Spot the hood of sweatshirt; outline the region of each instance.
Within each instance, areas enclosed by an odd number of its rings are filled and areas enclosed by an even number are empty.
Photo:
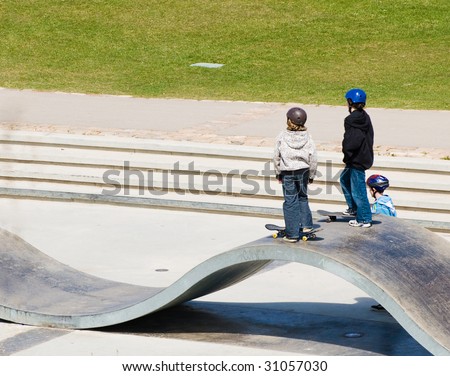
[[[289,146],[289,148],[298,150],[301,149],[308,143],[309,139],[309,135],[307,131],[293,131],[285,130],[283,133],[282,138],[285,143]]]
[[[364,111],[353,111],[347,118],[346,125],[356,128],[358,128],[366,132],[370,129],[371,120],[367,113]]]

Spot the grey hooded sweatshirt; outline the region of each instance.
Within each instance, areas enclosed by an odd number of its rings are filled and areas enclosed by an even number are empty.
[[[280,175],[284,171],[293,171],[306,168],[310,169],[309,174],[309,178],[312,179],[315,177],[317,170],[317,154],[315,145],[311,137],[307,131],[295,131],[285,130],[280,133],[276,139],[274,157],[273,159],[276,175]]]

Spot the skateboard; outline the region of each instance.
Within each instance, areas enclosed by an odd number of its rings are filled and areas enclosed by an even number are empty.
[[[322,210],[317,210],[317,214],[321,215],[322,216],[328,217],[327,222],[334,222],[336,221],[338,217],[347,218],[355,218],[355,215],[348,215],[344,214],[341,212],[334,212]]]
[[[356,218],[356,215],[350,215],[344,214],[341,212],[333,212],[322,210],[317,210],[317,214],[327,217],[327,222],[333,222],[337,221],[337,218],[348,218],[353,219],[351,218]],[[376,216],[377,215],[376,213],[372,213],[372,216]]]
[[[279,238],[283,238],[285,235],[285,227],[278,226],[274,224],[266,224],[265,227],[270,231],[276,231],[272,236],[274,239]],[[322,230],[322,228],[316,228],[309,232],[306,233],[300,232],[300,238],[304,241],[306,241],[310,239],[315,239],[317,235],[316,234],[317,232]]]

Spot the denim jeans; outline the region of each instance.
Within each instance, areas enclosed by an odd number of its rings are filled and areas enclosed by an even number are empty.
[[[348,206],[351,210],[356,211],[356,220],[359,222],[372,222],[372,215],[370,205],[367,194],[365,176],[365,172],[366,171],[350,167],[345,167],[340,176],[340,182],[343,193]]]
[[[300,228],[307,227],[311,228],[313,225],[312,216],[308,201],[307,190],[309,175],[309,169],[303,169],[293,175],[282,175],[283,192],[284,198],[283,209],[286,231],[286,236],[290,238],[299,238],[300,232]]]

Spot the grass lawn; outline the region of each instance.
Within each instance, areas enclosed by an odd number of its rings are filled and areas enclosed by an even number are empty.
[[[210,99],[331,104],[343,104],[345,91],[352,87],[361,87],[368,92],[368,107],[431,109],[449,109],[450,2],[446,0],[367,0],[359,3],[340,0],[220,0],[1,0],[0,5],[0,87],[92,93],[125,94],[144,97]],[[189,66],[197,62],[223,63],[223,68],[213,69]]]

